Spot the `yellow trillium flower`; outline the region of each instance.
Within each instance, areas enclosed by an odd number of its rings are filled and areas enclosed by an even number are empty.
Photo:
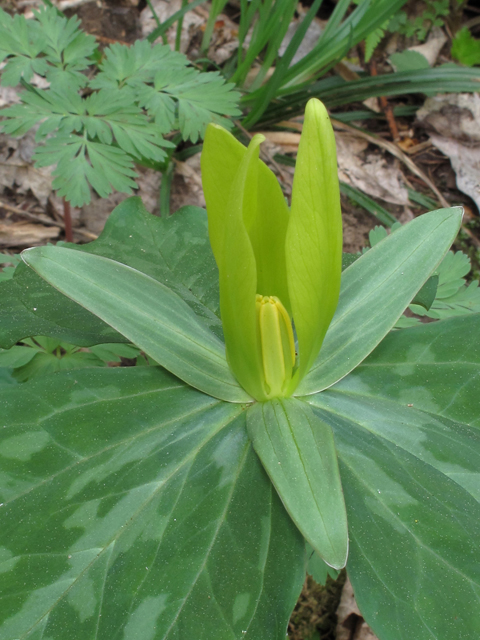
[[[290,210],[275,175],[259,158],[259,146],[265,137],[255,134],[247,149],[221,126],[210,124],[207,129],[202,157],[202,178],[207,208],[210,241],[219,271],[221,313],[228,361],[234,375],[247,392],[259,401],[291,395],[316,358],[337,305],[340,287],[342,248],[342,228],[334,133],[326,109],[318,99],[312,99],[307,104],[304,124],[298,151]],[[295,350],[295,333],[298,345]]]

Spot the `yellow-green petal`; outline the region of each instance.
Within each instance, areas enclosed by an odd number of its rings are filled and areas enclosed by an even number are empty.
[[[311,99],[307,104],[303,129],[298,151],[293,185],[291,210],[286,239],[286,257],[288,284],[292,311],[298,340],[299,366],[293,380],[292,389],[311,367],[318,353],[336,308],[340,289],[342,246],[342,228],[339,187],[337,169],[335,138],[328,114],[323,104],[318,99]]]
[[[249,206],[245,208],[245,223],[254,251],[257,268],[258,293],[265,295],[273,295],[279,297],[286,308],[290,311],[285,259],[285,239],[289,216],[289,210],[276,176],[262,161],[257,158],[259,190],[252,187],[248,190]],[[227,131],[218,125],[210,124],[207,128],[201,161],[202,173],[202,181],[209,221],[209,234],[213,252],[218,263],[218,256],[222,251],[224,218],[230,195],[231,188],[247,149]]]
[[[232,371],[243,388],[259,401],[265,399],[263,372],[258,338],[255,302],[256,298],[257,277],[254,251],[244,221],[245,209],[251,206],[252,194],[256,192],[258,176],[258,155],[263,136],[255,136],[241,162],[231,187],[223,222],[223,234],[219,236],[217,262],[219,269],[220,295],[220,308],[226,346],[227,358]]]

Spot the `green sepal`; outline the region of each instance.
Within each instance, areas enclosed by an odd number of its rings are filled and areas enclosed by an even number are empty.
[[[339,187],[337,172],[335,138],[327,111],[319,100],[312,99],[307,104],[303,129],[298,151],[292,193],[292,203],[285,248],[290,302],[299,344],[299,366],[292,382],[292,391],[314,362],[335,311],[339,297],[342,261],[342,228]]]

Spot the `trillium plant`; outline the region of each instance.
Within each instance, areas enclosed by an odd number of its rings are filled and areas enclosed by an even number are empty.
[[[149,357],[150,366],[65,371],[4,389],[0,395],[1,415],[0,637],[5,640],[241,640],[279,640],[285,637],[288,621],[308,570],[318,580],[346,565],[360,610],[381,640],[477,640],[480,636],[480,379],[479,314],[394,330],[398,319],[439,265],[457,235],[462,215],[460,208],[438,210],[419,217],[383,239],[342,272],[342,230],[334,135],[325,109],[317,99],[307,104],[289,209],[274,175],[259,158],[260,134],[246,148],[220,126],[208,125],[202,157],[202,174],[207,210],[186,206],[168,219],[151,216],[136,197],[116,207],[99,239],[85,246],[50,246],[26,250],[12,280],[19,302],[1,346],[35,335],[45,335],[81,346],[119,342],[133,343]]]

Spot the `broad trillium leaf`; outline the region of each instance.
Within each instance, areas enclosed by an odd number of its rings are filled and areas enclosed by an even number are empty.
[[[314,411],[333,428],[347,507],[351,548],[347,567],[362,614],[382,640],[395,640],[412,637],[439,640],[479,637],[480,629],[480,438],[477,410],[480,393],[478,334],[480,327],[480,315],[456,318],[390,333],[361,366],[333,387],[308,399]]]
[[[0,283],[0,346],[6,349],[13,347],[19,340],[37,335],[44,335],[81,346],[88,346],[108,342],[125,342],[125,338],[103,322],[56,290],[22,262],[16,268],[13,278]]]
[[[373,435],[348,421],[341,421],[334,428],[349,520],[350,551],[347,569],[362,614],[381,640],[406,640],[411,638],[441,640],[456,638],[478,638],[480,634],[480,505],[466,490],[432,466],[385,439]],[[446,447],[443,455],[449,455]]]
[[[205,392],[214,397],[233,402],[249,402],[250,398],[235,380],[226,361],[224,345],[198,318],[188,305],[173,291],[149,276],[123,264],[106,258],[66,248],[49,246],[30,249],[22,253],[23,260],[54,287],[102,319],[160,364],[192,386]]]
[[[247,411],[247,430],[254,447],[291,517],[307,540],[326,563],[337,569],[344,567],[347,559],[348,549],[347,519],[332,431],[329,425],[315,416],[307,404],[295,399],[283,399],[256,404]]]
[[[205,325],[221,339],[222,330],[219,314],[218,273],[208,240],[206,211],[197,207],[185,207],[172,216],[165,219],[149,214],[138,197],[127,199],[114,209],[98,239],[85,245],[66,245],[80,251],[104,256],[119,261],[143,272],[169,287],[184,299]],[[0,347],[9,348],[21,339],[35,335],[45,335],[81,346],[126,341],[123,337],[81,306],[68,299],[47,283],[22,263],[17,268],[13,278],[0,284]]]
[[[365,359],[395,324],[409,303],[441,261],[458,233],[462,217],[462,209],[457,207],[430,212],[415,219],[377,244],[343,272],[339,303],[318,357],[310,371],[300,383],[295,396],[307,395],[326,389],[346,375]]]
[[[188,387],[158,367],[67,371],[2,391],[0,397],[5,427],[1,432],[0,454],[2,481],[0,516],[1,581],[0,636],[3,640],[48,638],[52,640],[112,638],[162,640],[181,638],[236,640],[241,638],[281,640],[305,576],[305,551],[303,539],[286,513],[248,440],[244,413],[239,405],[219,402]]]
[[[473,314],[421,325],[390,333],[361,365],[335,387],[374,398],[381,397],[395,400],[399,404],[434,413],[471,426],[480,427],[480,314]]]

